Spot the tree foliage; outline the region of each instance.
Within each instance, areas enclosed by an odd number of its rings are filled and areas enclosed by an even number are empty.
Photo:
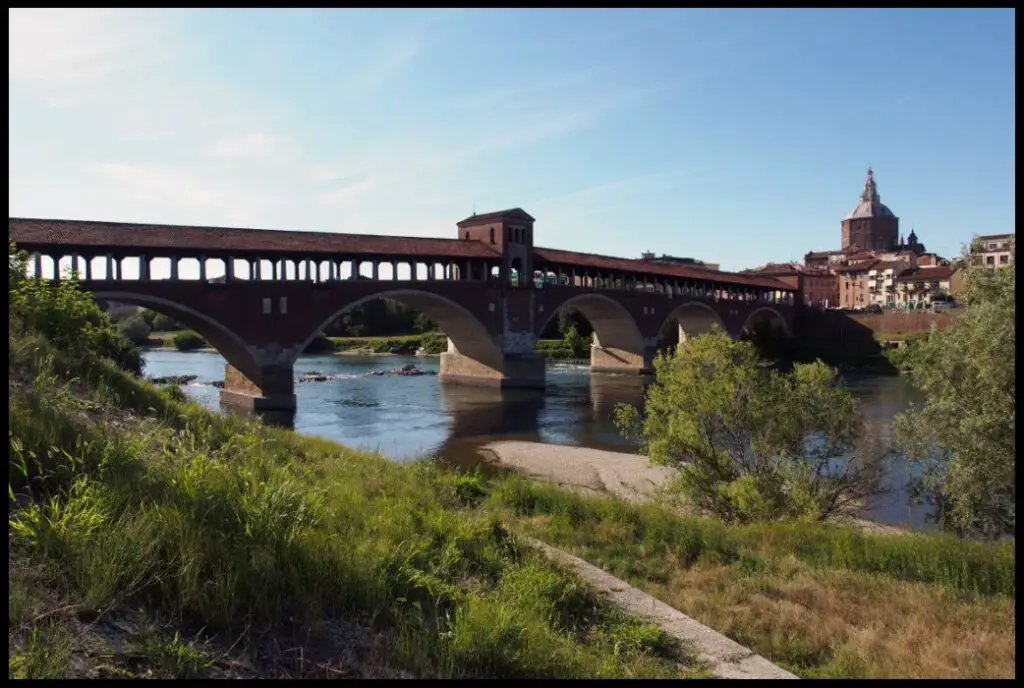
[[[140,349],[123,335],[90,295],[78,290],[77,279],[71,274],[57,283],[27,276],[27,256],[9,244],[9,315],[12,327],[17,326],[36,331],[45,336],[58,348],[69,353],[94,352],[112,359],[122,368],[136,374],[142,373],[144,363]]]
[[[657,380],[648,390],[643,418],[635,407],[619,404],[615,419],[623,433],[638,440],[643,453],[656,463],[679,468],[679,487],[695,506],[730,521],[745,521],[796,518],[824,519],[857,511],[864,498],[880,491],[887,455],[868,452],[863,445],[864,423],[852,394],[838,381],[833,370],[821,362],[796,365],[790,374],[760,365],[754,345],[717,331],[688,341],[670,356],[660,355],[655,363]]]
[[[137,345],[142,345],[147,342],[151,329],[145,318],[140,314],[136,314],[122,320],[118,324],[118,328],[125,336],[128,340]]]
[[[912,380],[926,395],[923,406],[914,405],[894,421],[894,435],[899,446],[923,468],[919,487],[940,506],[938,520],[943,527],[967,536],[998,537],[1015,531],[1015,264],[993,271],[971,263],[969,252],[965,252],[966,309],[946,330],[936,330],[914,347]]]
[[[175,334],[171,340],[176,349],[180,351],[193,351],[209,345],[202,336],[195,332],[191,331],[182,331]]]

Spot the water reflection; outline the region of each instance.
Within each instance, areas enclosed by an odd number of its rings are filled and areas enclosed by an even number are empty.
[[[595,417],[606,422],[613,422],[615,406],[620,403],[625,403],[642,409],[644,404],[644,397],[647,387],[651,384],[651,379],[634,376],[592,375],[590,379],[589,395],[592,412]]]
[[[410,363],[425,371],[437,371],[437,360],[400,356],[380,357],[318,356],[299,359],[296,374],[317,370],[332,376],[329,380],[296,384],[298,407],[296,414],[270,414],[265,420],[303,433],[326,437],[359,449],[377,450],[400,462],[430,455],[451,466],[487,468],[487,453],[480,449],[491,440],[516,440],[624,451],[633,450],[613,425],[614,407],[621,402],[641,406],[649,378],[589,374],[582,366],[554,365],[549,368],[544,392],[440,384],[436,376],[400,377],[373,374]],[[848,377],[847,385],[860,402],[867,421],[867,439],[874,448],[890,446],[892,417],[922,397],[903,377]],[[153,376],[197,374],[198,380],[184,389],[190,396],[212,409],[220,408],[218,390],[209,384],[223,378],[223,358],[213,354],[160,351],[146,353],[147,374]],[[906,462],[897,458],[889,475],[897,491],[868,503],[868,517],[901,526],[909,521],[918,528],[924,526],[925,509],[908,509],[905,484],[912,471]]]

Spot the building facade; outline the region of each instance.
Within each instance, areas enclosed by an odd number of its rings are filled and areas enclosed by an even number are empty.
[[[879,306],[885,308],[891,308],[896,306],[897,298],[897,277],[902,273],[912,267],[908,256],[894,260],[880,260],[870,267],[867,273],[868,305]]]
[[[833,272],[837,275],[838,299],[838,307],[845,309],[861,309],[871,305],[871,294],[868,284],[870,270],[881,261],[871,259],[834,267]]]
[[[1011,248],[1011,243],[1015,238],[1015,233],[1008,234],[986,235],[977,237],[972,247],[972,252],[979,263],[986,267],[994,270],[1008,266],[1013,260],[1013,252]]]
[[[804,305],[824,307],[836,307],[839,302],[838,278],[836,274],[826,268],[804,266],[797,263],[769,263],[764,266],[744,271],[746,273],[775,278],[798,289]]]
[[[962,275],[958,265],[945,265],[932,267],[922,267],[904,270],[896,278],[896,300],[895,307],[910,309],[924,308],[937,300],[943,300],[948,297],[956,298],[963,290]]]

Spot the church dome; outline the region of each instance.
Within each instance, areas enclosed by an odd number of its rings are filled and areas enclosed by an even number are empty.
[[[873,176],[873,171],[869,168],[867,171],[867,178],[858,205],[852,209],[844,219],[845,220],[880,217],[895,217],[894,213],[886,206],[881,203]]]

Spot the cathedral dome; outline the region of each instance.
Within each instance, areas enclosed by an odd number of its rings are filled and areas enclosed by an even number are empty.
[[[881,203],[873,176],[873,171],[869,168],[867,171],[867,178],[858,205],[852,209],[844,219],[845,220],[880,217],[895,217],[894,213],[886,206]]]

